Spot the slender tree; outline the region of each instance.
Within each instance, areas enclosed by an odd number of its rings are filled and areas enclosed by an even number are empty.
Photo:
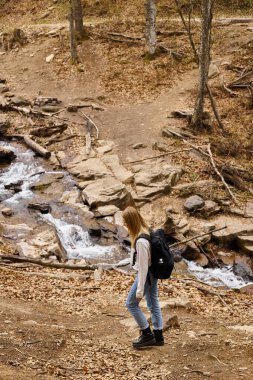
[[[70,0],[70,7],[69,18],[70,44],[71,55],[72,63],[74,64],[78,62],[77,46],[76,39],[75,27],[74,14],[73,2],[74,1]]]
[[[147,0],[146,3],[146,49],[148,54],[152,57],[156,52],[157,43],[156,22],[156,0]]]
[[[201,0],[201,13],[202,17],[201,30],[201,43],[199,59],[199,83],[198,92],[193,115],[191,122],[191,125],[195,127],[202,127],[202,122],[204,109],[205,99],[205,93],[208,77],[209,68],[210,64],[210,58],[211,36],[212,20],[213,0]]]
[[[83,8],[81,0],[71,0],[73,9],[74,17],[75,28],[76,38],[79,40],[83,39],[85,36],[86,35],[84,26],[83,21]]]

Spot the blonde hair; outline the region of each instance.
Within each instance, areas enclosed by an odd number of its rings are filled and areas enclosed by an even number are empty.
[[[123,218],[127,228],[128,228],[129,233],[131,240],[132,246],[134,246],[135,241],[138,236],[140,232],[149,233],[149,228],[148,226],[141,215],[136,208],[128,206],[123,212]]]

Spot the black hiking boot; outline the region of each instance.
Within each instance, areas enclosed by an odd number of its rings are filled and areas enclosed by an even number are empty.
[[[157,346],[162,346],[164,345],[164,341],[163,332],[162,330],[153,330],[154,335],[156,343],[154,344]]]
[[[149,326],[147,329],[143,330],[141,330],[141,334],[137,340],[133,341],[133,347],[137,349],[144,347],[151,346],[155,345],[156,341],[154,336]]]

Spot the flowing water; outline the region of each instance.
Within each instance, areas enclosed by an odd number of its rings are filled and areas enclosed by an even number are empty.
[[[203,282],[216,287],[224,286],[235,289],[238,289],[247,284],[252,283],[249,281],[247,281],[242,278],[235,275],[230,267],[226,266],[222,268],[204,268],[199,265],[193,261],[187,261],[188,267],[189,272],[195,276],[198,279]]]
[[[47,214],[43,217],[55,226],[59,237],[70,259],[80,259],[84,258],[88,259],[105,258],[111,258],[114,253],[114,247],[110,246],[102,246],[94,243],[91,238],[89,232],[84,230],[81,226],[63,221],[64,220],[54,218],[51,214]]]
[[[35,196],[34,192],[30,190],[31,185],[35,183],[39,180],[42,173],[54,173],[45,161],[35,156],[33,152],[16,143],[9,144],[1,141],[0,145],[13,150],[17,157],[10,165],[6,165],[0,169],[0,198],[3,204],[10,208],[27,222],[32,215],[27,210],[27,205]],[[67,215],[64,209],[64,205],[59,204],[58,199],[52,200],[51,198],[50,203],[53,207],[54,214],[45,214],[40,218],[45,224],[49,223],[54,225],[61,241],[68,254],[69,259],[85,259],[106,260],[111,262],[122,259],[126,256],[119,253],[116,246],[103,246],[95,242],[92,238],[84,225],[81,226],[75,211],[68,207]],[[187,262],[189,272],[193,274],[197,279],[214,286],[226,286],[232,288],[239,288],[248,283],[241,278],[237,277],[228,267],[211,269],[212,268],[204,268],[193,262]],[[22,181],[20,192],[15,193],[5,188],[5,185]],[[65,174],[63,180],[68,191],[74,188],[74,182],[68,174],[63,172]]]

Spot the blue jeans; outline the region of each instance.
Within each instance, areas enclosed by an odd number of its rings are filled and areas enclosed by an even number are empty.
[[[153,277],[151,273],[149,273],[150,279],[150,286],[146,279],[144,294],[146,300],[147,306],[151,314],[152,325],[155,330],[163,330],[163,323],[161,309],[159,304],[158,295],[158,285],[157,287],[158,280]],[[138,280],[138,275],[137,275],[128,295],[126,302],[126,306],[129,311],[137,323],[140,329],[143,330],[149,327],[149,324],[144,314],[140,308],[138,300],[136,299],[136,295]]]

